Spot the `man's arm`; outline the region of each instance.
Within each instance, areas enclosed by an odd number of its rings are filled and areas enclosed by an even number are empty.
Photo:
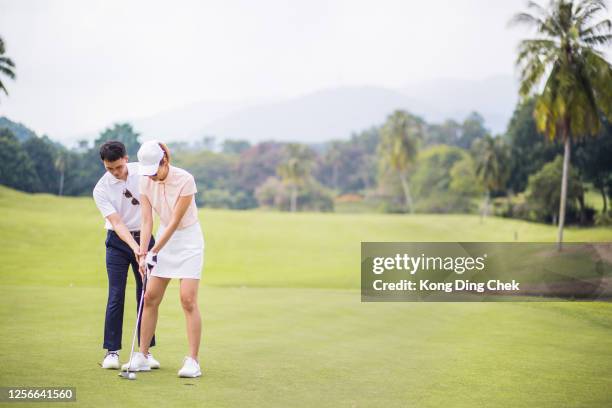
[[[140,255],[140,249],[139,245],[135,240],[126,226],[117,212],[111,214],[106,217],[113,227],[114,230],[123,242],[124,241],[133,250],[137,260]]]
[[[116,209],[113,205],[104,189],[98,184],[93,191],[93,197],[96,205],[104,218],[105,218],[110,222],[118,236],[132,248],[137,256],[139,255],[138,245],[123,222]]]

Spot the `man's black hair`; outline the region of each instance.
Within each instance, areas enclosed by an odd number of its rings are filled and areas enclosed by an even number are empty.
[[[117,160],[126,156],[126,149],[124,144],[118,141],[106,141],[100,148],[100,156],[103,161],[113,162]]]

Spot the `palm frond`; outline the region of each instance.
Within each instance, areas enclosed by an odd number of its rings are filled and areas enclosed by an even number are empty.
[[[562,1],[551,1],[551,11],[549,16],[546,20],[547,24],[553,27],[554,32],[557,37],[564,37],[567,33],[570,25],[571,15],[571,4],[568,4]]]
[[[9,66],[14,68],[15,66],[14,62],[9,58],[7,57],[0,57],[0,64],[4,63],[5,64]]]
[[[535,90],[546,70],[546,64],[545,64],[537,58],[535,58],[529,63],[524,66],[520,73],[521,78],[521,82],[520,86],[519,93],[523,98],[528,98]]]
[[[15,79],[15,74],[12,70],[1,65],[0,66],[0,71],[12,79]]]
[[[585,44],[595,46],[603,46],[607,45],[612,42],[612,34],[608,34],[606,35],[596,35],[588,37],[583,38],[582,41]]]
[[[576,25],[579,29],[589,22],[591,20],[599,13],[607,10],[606,2],[602,0],[586,0],[582,2],[581,7],[576,8],[574,16]]]
[[[521,41],[519,47],[523,50],[528,53],[536,53],[547,52],[554,49],[555,50],[559,48],[560,44],[556,40],[550,39],[527,39]]]
[[[612,120],[612,67],[601,54],[592,50],[586,50],[583,52],[584,62],[582,66],[585,73],[584,75],[588,77],[592,85],[597,102],[598,108],[609,120]]]
[[[4,91],[4,92],[8,97],[8,92],[5,87],[3,83],[0,80],[0,90]]]
[[[598,106],[598,102],[595,94],[591,76],[588,69],[584,66],[584,62],[579,59],[576,63],[575,77],[577,82],[574,87],[576,94],[584,95],[585,103],[579,104],[583,109],[591,112],[595,112],[596,117],[599,110]]]
[[[559,46],[554,40],[523,40],[519,46],[519,52],[516,63],[520,68],[521,85],[519,91],[520,95],[524,98],[529,96],[538,84],[546,71],[547,67],[555,60],[559,51]]]
[[[533,9],[534,11],[542,16],[546,16],[548,14],[546,9],[537,3],[533,1],[528,1],[527,4],[527,8],[529,9]]]
[[[596,34],[604,34],[609,33],[612,29],[612,21],[609,19],[605,19],[589,27],[582,29],[579,33],[580,37],[590,36]]]
[[[544,91],[536,99],[534,114],[536,125],[539,131],[548,135],[551,140],[556,137],[559,120],[564,109],[562,105],[563,99],[557,97],[560,93],[563,71],[562,67],[559,61],[555,61],[553,65],[544,87]]]
[[[602,11],[607,11],[608,7],[607,6],[607,2],[604,0],[582,0],[577,2],[574,11],[575,16],[578,18],[582,16],[586,15],[590,13]]]
[[[525,25],[537,29],[537,31],[548,36],[553,37],[558,33],[557,29],[551,24],[550,19],[547,18],[545,19],[531,15],[532,14],[521,12],[523,13],[518,13],[512,17],[508,23],[508,26]]]
[[[552,40],[523,40],[519,45],[516,63],[519,67],[528,63],[532,63],[536,61],[542,61],[553,55],[558,54],[561,46]]]
[[[574,14],[578,15],[580,13],[586,8],[596,6],[598,5],[604,9],[607,9],[606,1],[602,0],[580,0],[582,1],[577,1],[575,4]]]
[[[544,20],[543,20],[528,13],[522,12],[514,15],[511,19],[508,24],[511,26],[522,24],[534,27],[536,28],[540,26],[545,24]]]

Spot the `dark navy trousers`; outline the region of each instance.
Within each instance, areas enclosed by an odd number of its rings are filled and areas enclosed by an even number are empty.
[[[136,283],[136,310],[138,310],[142,289],[142,281],[137,260],[131,248],[112,230],[108,230],[105,243],[106,247],[106,263],[109,286],[105,323],[103,348],[112,351],[121,349],[125,294],[128,272],[131,264]],[[154,239],[152,236],[149,245],[149,250],[154,246]],[[138,323],[138,342],[140,339],[140,320]],[[153,336],[150,346],[155,346],[155,337]],[[134,239],[139,243],[139,234],[136,234]]]

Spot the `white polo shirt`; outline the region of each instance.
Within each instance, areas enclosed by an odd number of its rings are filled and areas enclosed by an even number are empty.
[[[126,188],[140,203],[138,162],[127,163],[128,173],[126,181],[115,178],[112,174],[107,171],[100,179],[97,183],[93,191],[93,195],[96,205],[105,219],[105,228],[108,230],[113,230],[112,224],[105,217],[117,212],[124,223],[130,231],[136,231],[140,230],[141,218],[141,212],[140,205],[135,205],[131,204],[132,198],[127,198],[124,194]]]

